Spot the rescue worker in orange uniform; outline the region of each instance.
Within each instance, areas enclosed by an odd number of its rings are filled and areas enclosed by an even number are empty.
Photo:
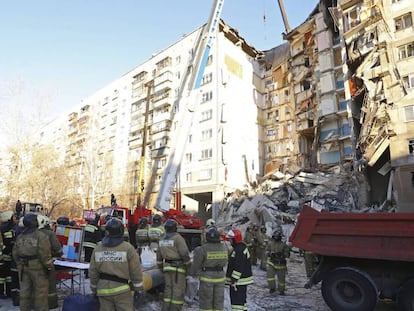
[[[190,276],[194,277],[199,274],[200,285],[199,290],[199,310],[219,311],[223,310],[224,300],[224,296],[225,276],[224,267],[226,267],[228,262],[228,250],[225,244],[221,241],[219,232],[213,225],[206,233],[206,243],[198,247],[194,250],[193,263],[190,270]]]
[[[164,238],[160,240],[157,252],[157,265],[164,273],[165,285],[162,311],[172,311],[181,310],[184,303],[184,297],[186,285],[186,278],[187,270],[191,263],[189,250],[184,239],[177,231],[177,222],[170,218],[164,225],[166,233]]]
[[[106,224],[105,229],[105,236],[102,241],[98,243],[92,254],[91,258],[89,271],[90,283],[92,294],[97,295],[99,299],[101,311],[129,311],[134,310],[133,297],[131,294],[131,287],[138,294],[142,292],[143,288],[143,276],[139,257],[133,246],[128,242],[124,241],[124,226],[121,220],[112,217]]]
[[[227,234],[226,238],[230,239],[233,249],[230,255],[226,275],[226,283],[230,285],[230,295],[232,310],[248,310],[246,298],[247,296],[247,286],[253,283],[252,271],[249,250],[246,244],[244,243],[241,231],[237,229],[232,229]]]

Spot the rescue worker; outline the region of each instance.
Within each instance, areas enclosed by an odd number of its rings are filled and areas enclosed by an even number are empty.
[[[257,224],[253,224],[252,227],[252,232],[253,238],[250,249],[249,248],[251,259],[251,261],[252,265],[256,266],[257,265],[257,261],[259,249],[259,227]]]
[[[2,252],[3,258],[3,265],[0,272],[0,298],[5,298],[12,297],[11,293],[12,285],[11,287],[12,279],[12,270],[11,272],[12,264],[12,250],[15,240],[15,225],[13,219],[14,211],[3,211],[0,216],[1,223],[0,228],[1,233],[3,242],[3,248]]]
[[[122,311],[129,311],[134,310],[133,297],[131,294],[131,286],[135,293],[139,295],[143,288],[143,276],[140,261],[137,253],[132,245],[124,240],[124,226],[121,220],[112,217],[106,224],[105,229],[105,235],[102,241],[98,243],[92,254],[89,271],[90,283],[92,294],[98,296],[100,304],[100,311],[107,311],[113,310]]]
[[[84,261],[89,263],[91,259],[92,254],[98,242],[101,241],[101,231],[98,226],[96,219],[92,220],[88,220],[87,223],[84,228],[84,239],[83,243],[84,255]],[[88,270],[85,270],[85,277],[88,278]]]
[[[15,244],[13,248],[13,257],[18,267],[20,284],[20,311],[30,311],[33,304],[36,311],[48,311],[48,291],[49,287],[47,274],[53,267],[53,262],[51,254],[51,247],[48,237],[43,233],[38,230],[38,226],[37,215],[33,213],[26,213],[23,219],[24,230],[17,236]]]
[[[211,218],[206,221],[206,225],[203,231],[203,234],[201,236],[201,244],[203,244],[207,242],[206,239],[206,235],[209,229],[214,226],[215,228],[215,223],[214,219]]]
[[[245,243],[248,248],[250,254],[253,253],[253,245],[255,237],[254,236],[253,230],[253,226],[251,225],[246,228],[246,230],[244,240]],[[253,264],[252,261],[251,263]],[[251,262],[251,259],[250,260]]]
[[[172,219],[168,219],[164,225],[166,233],[164,238],[159,241],[159,247],[157,251],[157,265],[164,273],[165,286],[164,291],[163,306],[162,311],[170,310],[169,311],[181,310],[184,303],[184,297],[186,285],[186,274],[190,264],[191,263],[189,250],[184,239],[177,231],[177,222]]]
[[[139,225],[137,230],[136,231],[136,238],[137,248],[140,256],[144,247],[149,245],[148,228],[148,223],[146,218],[142,217],[139,221]]]
[[[155,214],[152,219],[152,223],[150,228],[148,230],[148,236],[150,244],[151,249],[156,250],[158,247],[159,241],[163,238],[165,234],[165,230],[161,223],[162,218],[159,214]]]
[[[273,293],[276,291],[275,276],[277,276],[277,288],[280,295],[285,295],[285,283],[286,275],[287,271],[286,258],[290,257],[290,249],[285,242],[282,241],[282,231],[279,229],[275,229],[272,234],[272,237],[267,247],[267,254],[268,258],[267,265],[267,280],[269,289],[269,293]]]
[[[51,230],[49,223],[49,217],[41,215],[37,215],[38,227],[39,231],[43,233],[48,237],[51,248],[51,254],[53,258],[58,258],[63,255],[62,246],[57,237],[54,231]],[[50,309],[58,308],[58,299],[56,285],[57,280],[56,277],[56,271],[53,264],[52,268],[48,274],[49,287],[48,296],[48,304]]]
[[[219,231],[213,226],[209,228],[206,234],[206,243],[194,249],[193,262],[189,273],[192,278],[199,274],[200,285],[199,288],[199,310],[204,310],[219,311],[223,310],[224,300],[224,294],[225,276],[224,267],[226,267],[228,263],[228,249],[221,241]]]
[[[226,236],[230,241],[233,248],[229,256],[229,260],[226,275],[226,283],[230,285],[230,297],[232,310],[248,310],[246,298],[247,294],[247,286],[253,283],[252,269],[251,267],[250,254],[247,245],[244,243],[241,231],[237,229],[233,229],[228,232]]]
[[[257,236],[258,248],[258,258],[260,258],[260,269],[264,271],[266,271],[267,260],[266,249],[268,242],[268,237],[266,231],[267,231],[265,226],[263,224],[258,232]]]
[[[19,280],[17,265],[12,255],[11,272],[11,285],[10,283],[11,290],[11,294],[12,302],[14,306],[19,306],[19,295],[20,291]],[[16,212],[13,216],[13,225],[15,236],[13,243],[13,247],[14,247],[17,236],[22,232],[23,228],[23,223],[20,227],[20,221],[23,222],[23,221],[23,217],[18,217],[17,213]]]

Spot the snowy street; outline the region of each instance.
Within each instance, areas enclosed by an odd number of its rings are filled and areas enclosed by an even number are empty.
[[[253,271],[255,283],[248,288],[248,302],[249,310],[254,311],[280,310],[287,311],[331,311],[326,305],[321,295],[319,285],[310,289],[305,289],[303,286],[306,282],[304,269],[303,258],[292,252],[291,257],[288,261],[288,272],[286,288],[286,296],[280,296],[276,294],[269,295],[266,280],[266,272],[261,270],[256,266],[253,267]],[[161,310],[161,302],[160,297],[155,297],[148,295],[142,305],[138,310],[143,310],[156,311]],[[63,286],[58,287],[59,301],[59,308],[53,310],[57,311],[62,309],[64,296],[69,294],[69,290]],[[395,304],[382,302],[377,307],[375,311],[397,311]],[[12,306],[11,299],[0,301],[0,311],[13,310],[19,310],[19,308]],[[191,304],[185,303],[183,310],[188,311],[194,311],[198,310],[198,302],[194,300]],[[83,279],[85,286],[85,292],[90,294],[89,283],[88,279]],[[83,286],[80,288],[75,283],[75,291],[82,290]],[[229,301],[226,301],[225,310],[230,310],[228,307]],[[70,286],[70,280],[66,280],[66,284]]]

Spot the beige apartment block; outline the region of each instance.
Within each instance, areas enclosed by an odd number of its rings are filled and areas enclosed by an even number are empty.
[[[262,148],[259,144],[260,129],[258,111],[265,101],[262,87],[263,67],[259,61],[264,56],[251,46],[230,26],[221,21],[218,34],[215,38],[202,79],[201,87],[195,92],[190,92],[189,84],[202,32],[201,27],[159,52],[154,54],[146,61],[82,101],[78,108],[67,116],[62,124],[64,135],[65,162],[78,179],[78,191],[87,208],[96,208],[102,204],[108,205],[111,193],[115,194],[119,205],[131,207],[142,204],[152,207],[154,203],[163,173],[178,127],[183,127],[188,136],[187,144],[173,148],[184,148],[184,154],[179,171],[177,185],[184,196],[182,204],[193,205],[202,212],[224,199],[225,195],[252,183],[263,174]],[[180,113],[186,109],[194,109],[194,121],[179,123]]]
[[[286,43],[264,52],[265,56],[266,70],[264,82],[265,86],[266,97],[265,106],[262,112],[261,124],[263,124],[264,130],[264,137],[263,142],[264,146],[265,164],[264,173],[266,174],[276,170],[284,171],[286,169],[296,167],[300,164],[300,157],[298,145],[298,137],[295,130],[295,108],[290,80],[291,75],[289,69],[290,50],[289,45]]]

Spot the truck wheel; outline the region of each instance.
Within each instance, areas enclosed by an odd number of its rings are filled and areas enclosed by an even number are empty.
[[[398,310],[405,311],[414,311],[414,279],[410,279],[402,285],[397,295],[397,298]]]
[[[326,303],[332,310],[339,311],[373,311],[376,305],[378,296],[375,285],[368,275],[362,272],[352,268],[338,268],[328,273],[327,277],[322,282],[322,288],[321,286],[322,295]]]

